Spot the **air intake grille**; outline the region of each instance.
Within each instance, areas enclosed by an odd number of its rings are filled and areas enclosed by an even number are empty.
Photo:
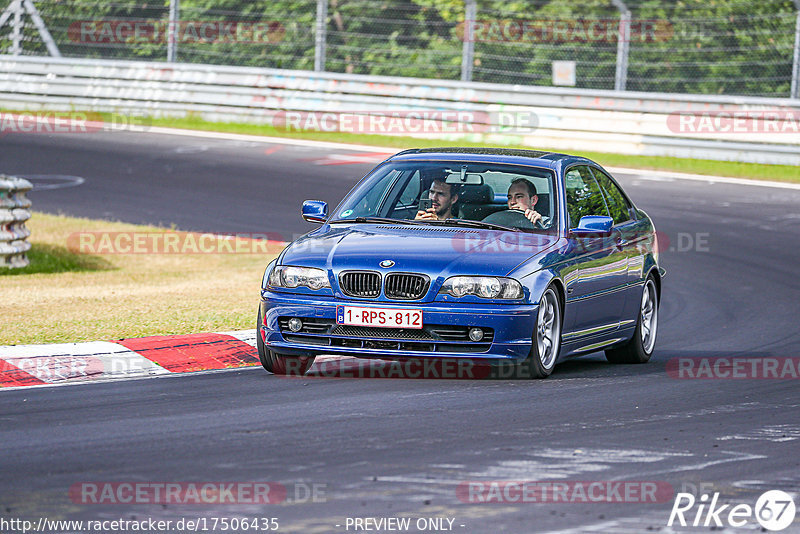
[[[491,328],[481,327],[484,333],[483,339],[478,342],[471,341],[468,336],[469,326],[451,325],[426,325],[422,330],[373,327],[366,327],[336,324],[334,320],[314,317],[301,317],[303,325],[299,332],[291,332],[288,326],[290,316],[278,318],[281,332],[285,340],[291,342],[317,346],[379,349],[390,351],[482,353],[489,350],[495,334]]]
[[[392,339],[397,339],[423,341],[433,341],[435,338],[428,332],[424,330],[413,330],[375,327],[363,327],[344,325],[337,325],[330,334],[336,336],[355,338]]]
[[[355,272],[345,272],[340,275],[340,286],[342,290],[346,295],[355,297],[370,298],[377,297],[380,293],[380,274],[376,272],[361,271]]]
[[[387,298],[402,300],[410,300],[419,299],[423,297],[427,291],[429,283],[429,278],[425,275],[406,273],[390,273],[386,278],[384,291]]]

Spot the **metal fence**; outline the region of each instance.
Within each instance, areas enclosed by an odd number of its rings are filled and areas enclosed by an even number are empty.
[[[493,0],[164,0],[154,3],[126,0],[0,0],[0,53],[16,55],[58,55],[75,58],[101,58],[245,66],[542,86],[561,85],[579,88],[701,94],[723,94],[798,98],[800,69],[800,0],[717,0],[713,2],[652,0],[522,0],[510,3]]]

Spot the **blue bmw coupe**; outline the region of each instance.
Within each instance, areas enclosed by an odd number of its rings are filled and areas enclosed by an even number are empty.
[[[330,214],[324,201],[310,200],[303,203],[302,218],[322,226],[289,244],[264,270],[257,324],[259,357],[266,370],[276,374],[303,374],[318,355],[331,354],[392,360],[425,359],[465,359],[482,364],[512,366],[537,379],[549,376],[559,361],[602,350],[612,363],[643,363],[649,361],[655,346],[663,271],[658,264],[658,247],[654,224],[645,212],[637,208],[607,171],[587,158],[540,151],[480,148],[408,149],[389,158],[368,173]]]

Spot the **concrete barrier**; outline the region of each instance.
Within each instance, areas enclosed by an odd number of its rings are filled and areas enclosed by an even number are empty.
[[[800,101],[789,99],[590,90],[299,71],[211,65],[57,58],[0,56],[0,107],[17,110],[76,110],[167,117],[195,116],[209,120],[271,124],[285,122],[287,112],[345,114],[358,116],[421,113],[463,113],[470,126],[453,133],[405,132],[412,137],[440,137],[444,142],[464,139],[493,145],[512,144],[576,152],[588,151],[794,165],[800,165]],[[508,128],[503,119],[524,117],[525,128]]]

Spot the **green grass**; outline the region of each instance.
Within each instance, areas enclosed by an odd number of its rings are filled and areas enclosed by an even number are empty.
[[[315,131],[290,131],[269,125],[211,122],[191,116],[186,118],[156,118],[151,121],[153,126],[290,138],[354,144],[371,145],[398,149],[449,146],[486,147],[486,143],[457,140],[449,142],[445,140]],[[604,166],[680,172],[716,176],[721,176],[800,183],[800,166],[782,165],[771,165],[698,159],[629,155],[588,151],[582,151],[578,154],[591,159]],[[516,145],[507,145],[511,148],[531,148],[549,150],[549,147]]]
[[[74,245],[80,242],[75,237],[83,232],[117,234],[181,233],[171,229],[53,215],[34,212],[26,224],[32,233],[28,240],[34,245],[29,253],[30,266],[20,269],[0,269],[0,345],[104,340],[156,335],[235,330],[254,328],[261,279],[265,265],[279,252],[279,245],[218,253],[166,253],[155,251],[140,253],[105,253],[100,247],[84,251]]]
[[[118,114],[92,112],[92,116],[98,116],[109,122],[113,117],[117,123],[134,123],[146,129],[149,125],[153,126],[265,136],[378,146],[392,149],[423,148],[446,146],[485,147],[487,143],[482,141],[431,139],[409,137],[312,131],[293,131],[264,124],[224,122],[210,122],[192,114],[182,118],[131,118]],[[630,155],[582,150],[572,152],[591,159],[606,167],[627,167],[637,169],[671,171],[695,174],[800,183],[800,166],[745,163],[701,159]],[[506,147],[561,151],[545,146],[512,145]],[[11,113],[20,113],[20,110],[2,110]]]
[[[9,269],[0,269],[0,276],[13,276],[31,274],[47,274],[73,272],[83,272],[109,270],[115,268],[112,263],[101,257],[76,253],[63,246],[39,243],[33,243],[31,249],[27,254],[29,265],[23,268]]]

